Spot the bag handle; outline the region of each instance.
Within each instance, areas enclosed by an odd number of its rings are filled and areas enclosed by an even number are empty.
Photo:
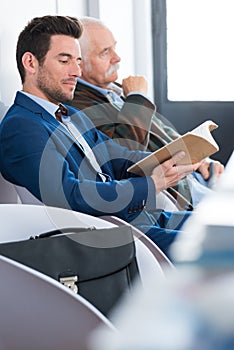
[[[43,233],[42,233],[38,235],[32,236],[31,235],[29,239],[35,239],[48,238],[52,236],[57,235],[69,233],[73,232],[76,233],[84,232],[88,231],[92,231],[98,229],[94,226],[89,226],[91,227],[85,227],[87,228],[82,227],[78,227],[62,228],[53,230]]]

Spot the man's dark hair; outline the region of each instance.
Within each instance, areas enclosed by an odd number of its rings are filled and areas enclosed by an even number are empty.
[[[77,39],[81,36],[83,29],[81,22],[77,18],[68,16],[52,16],[49,15],[41,17],[37,17],[31,20],[23,30],[20,34],[18,38],[16,54],[17,66],[21,77],[22,83],[24,83],[25,77],[25,71],[22,62],[22,57],[25,52],[30,52],[38,59],[39,65],[43,64],[45,57],[50,47],[51,37],[53,35],[66,35]]]

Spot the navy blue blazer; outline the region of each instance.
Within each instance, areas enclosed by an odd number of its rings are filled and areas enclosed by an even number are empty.
[[[102,182],[89,162],[79,145],[69,132],[56,119],[37,103],[22,93],[18,91],[13,105],[8,111],[0,126],[0,170],[6,179],[15,184],[26,187],[36,197],[48,205],[66,208],[97,216],[104,215],[116,215],[128,221],[130,214],[139,212],[146,207],[151,210],[156,209],[155,188],[151,177],[132,177],[126,170],[132,164],[146,156],[148,152],[130,151],[124,147],[120,146],[100,131],[96,129],[90,119],[82,112],[72,107],[67,106],[73,122],[81,132],[92,149],[104,173],[109,176],[109,182]]]
[[[15,184],[25,187],[40,200],[47,205],[65,208],[96,216],[107,215],[114,215],[121,218],[137,227],[149,237],[168,255],[168,250],[178,233],[185,220],[189,217],[191,212],[182,212],[168,213],[161,210],[156,210],[156,196],[154,183],[151,177],[135,177],[127,172],[127,168],[150,153],[146,152],[132,151],[119,145],[103,133],[95,128],[91,120],[81,111],[67,105],[67,107],[74,123],[91,147],[104,173],[108,176],[108,182],[102,182],[78,143],[62,124],[57,121],[54,116],[49,113],[41,106],[23,93],[18,92],[13,104],[0,124],[0,171],[7,180]]]

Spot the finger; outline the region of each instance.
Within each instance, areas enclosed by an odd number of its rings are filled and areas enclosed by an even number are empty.
[[[171,167],[176,165],[180,162],[179,161],[183,159],[185,155],[185,152],[183,151],[181,151],[177,153],[169,159],[170,160],[164,162],[163,164],[164,164],[169,167]]]
[[[202,166],[199,167],[199,170],[205,180],[207,180],[210,176],[210,172],[214,173],[213,172],[213,167],[212,162],[208,164],[208,163],[203,164],[205,163],[203,163]]]
[[[194,165],[191,164],[187,165],[178,165],[173,167],[177,173],[177,175],[179,178],[180,179],[184,178],[186,176],[194,171],[193,166]]]
[[[196,162],[198,163],[194,163],[193,166],[193,171],[196,171],[198,168],[201,173],[202,175],[202,167],[201,166],[202,162]],[[201,172],[200,170],[201,168]]]
[[[218,175],[222,174],[224,170],[224,166],[220,163],[218,162],[214,162],[214,168],[213,172],[214,170],[214,175]]]

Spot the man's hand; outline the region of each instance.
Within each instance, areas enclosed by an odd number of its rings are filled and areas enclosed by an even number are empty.
[[[171,158],[163,163],[154,168],[153,173],[152,171],[151,178],[153,179],[156,189],[156,193],[158,193],[163,190],[167,188],[177,184],[179,180],[180,180],[192,172],[197,169],[200,164],[200,163],[193,164],[187,165],[177,165],[177,164],[185,155],[186,154],[182,151],[176,154]]]
[[[218,161],[212,160],[208,158],[204,160],[203,160],[201,164],[198,168],[197,170],[201,173],[204,179],[207,180],[210,178],[210,166],[212,162],[213,164],[213,173],[212,175],[216,178],[217,178],[222,174],[224,170],[224,166]]]
[[[126,97],[129,93],[134,92],[140,92],[144,94],[147,94],[147,91],[148,85],[146,80],[145,77],[141,76],[129,76],[129,77],[122,80],[122,86],[124,94]]]

